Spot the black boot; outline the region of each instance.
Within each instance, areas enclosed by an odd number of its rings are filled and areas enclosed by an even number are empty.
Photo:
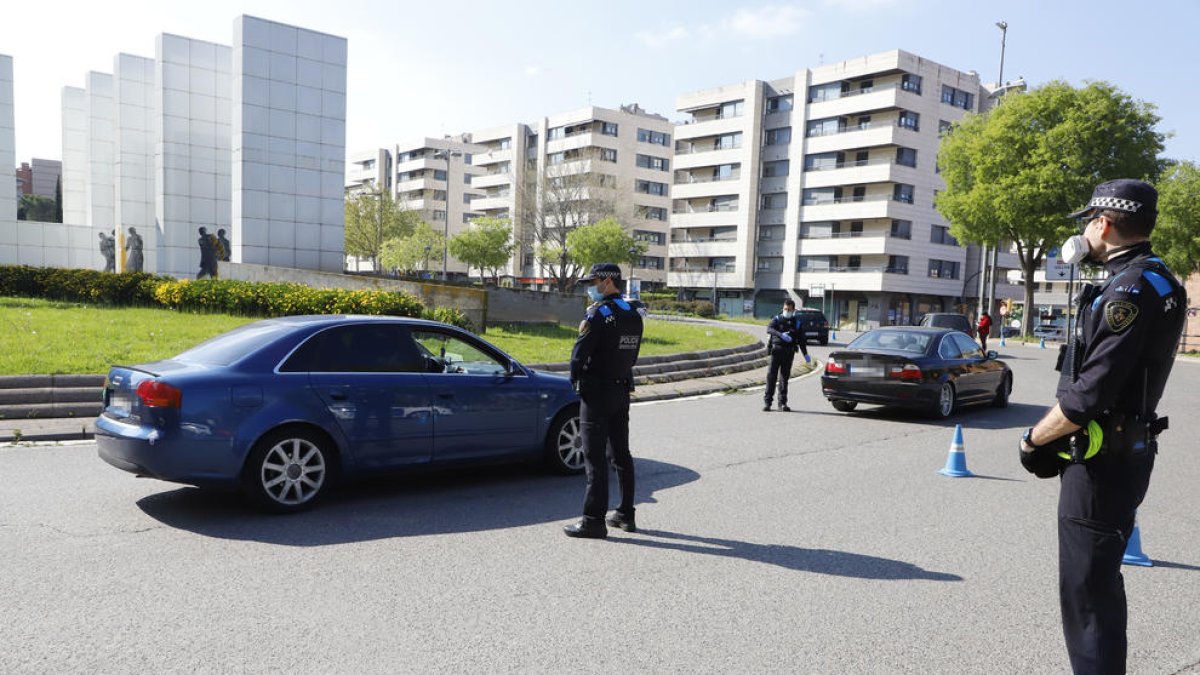
[[[565,534],[570,537],[577,538],[581,538],[602,539],[607,537],[607,528],[601,519],[584,517],[576,524],[568,525],[563,528]]]
[[[634,514],[624,514],[619,511],[615,511],[606,517],[606,524],[611,527],[618,528],[626,532],[637,532]]]

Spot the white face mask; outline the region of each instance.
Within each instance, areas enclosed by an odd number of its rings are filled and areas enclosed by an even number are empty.
[[[788,319],[793,318],[796,312],[792,311],[785,311],[781,313],[783,317]]]
[[[1067,241],[1062,244],[1061,251],[1061,255],[1064,262],[1072,265],[1081,262],[1090,255],[1089,245],[1085,237],[1081,233],[1070,237]]]

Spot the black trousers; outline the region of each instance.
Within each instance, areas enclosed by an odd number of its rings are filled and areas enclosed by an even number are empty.
[[[1153,467],[1156,442],[1150,442],[1148,447],[1123,460],[1101,455],[1086,463],[1067,465],[1062,474],[1058,512],[1060,601],[1064,635],[1072,668],[1075,674],[1125,673],[1127,648],[1127,607],[1122,575],[1120,569],[1127,542],[1133,530],[1135,513],[1146,493]]]
[[[769,406],[775,393],[777,385],[779,406],[787,405],[789,379],[795,355],[794,351],[790,349],[774,349],[771,353],[764,398],[765,404]]]
[[[621,496],[617,511],[624,515],[633,516],[635,479],[633,462],[629,447],[629,417],[630,395],[629,385],[612,382],[593,382],[583,381],[580,386],[581,406],[581,421],[585,459],[586,485],[583,512],[584,518],[603,519],[608,509],[609,495],[609,481],[608,464],[612,465],[616,473]]]

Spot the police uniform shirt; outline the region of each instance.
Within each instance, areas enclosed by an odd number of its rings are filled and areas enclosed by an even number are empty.
[[[1104,264],[1110,275],[1095,298],[1081,306],[1075,338],[1078,355],[1068,354],[1058,389],[1059,407],[1072,423],[1083,427],[1106,411],[1137,413],[1154,411],[1165,387],[1185,319],[1186,293],[1158,257],[1151,252],[1149,241],[1134,246]],[[1068,368],[1077,369],[1073,379]]]
[[[797,348],[797,341],[800,337],[797,331],[798,327],[797,324],[799,317],[795,315],[791,318],[784,317],[781,313],[773,317],[768,325],[768,332],[770,336],[770,347],[773,349],[784,347],[788,347],[794,352]],[[779,335],[786,334],[790,335],[794,340],[790,343],[785,342]]]
[[[643,318],[647,312],[640,301],[624,299],[617,293],[589,306],[579,328],[579,334],[573,348],[570,363],[570,380],[583,381],[595,378],[630,383],[633,377],[632,370],[638,356],[643,329]]]

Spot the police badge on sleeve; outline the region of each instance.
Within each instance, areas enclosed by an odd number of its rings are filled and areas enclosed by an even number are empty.
[[[1138,306],[1133,303],[1126,301],[1112,301],[1106,304],[1104,311],[1104,316],[1109,328],[1115,333],[1119,333],[1123,331],[1133,324],[1137,317],[1139,312]]]

